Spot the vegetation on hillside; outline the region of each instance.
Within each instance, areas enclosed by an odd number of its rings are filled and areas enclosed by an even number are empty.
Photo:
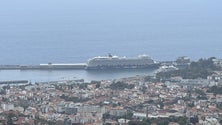
[[[128,84],[123,82],[117,81],[119,82],[115,82],[113,83],[109,86],[110,88],[116,90],[114,89],[121,90],[126,89],[124,88],[130,89],[134,88],[134,85],[132,84]]]
[[[184,69],[174,70],[176,71],[163,72],[157,73],[157,78],[160,79],[167,79],[171,77],[181,76],[182,78],[187,79],[191,79],[202,78],[206,79],[208,75],[211,75],[215,70],[219,70],[220,68],[214,65],[212,60],[216,58],[212,57],[211,58],[205,59],[201,59],[196,62],[192,62],[189,67],[188,67]]]
[[[167,118],[151,118],[145,119],[142,121],[131,121],[127,124],[132,125],[150,125],[154,123],[158,125],[167,125],[171,122],[175,122],[180,124],[181,125],[185,125],[187,122],[187,118],[185,117],[177,117],[171,116]]]
[[[208,93],[221,94],[222,94],[222,86],[214,86],[210,87],[207,91]]]
[[[84,102],[90,100],[89,98],[73,97],[67,96],[63,94],[64,95],[60,96],[60,98],[65,100],[66,101],[71,101],[75,103],[80,102]]]

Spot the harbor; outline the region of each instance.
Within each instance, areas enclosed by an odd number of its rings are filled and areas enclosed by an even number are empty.
[[[61,64],[57,63],[50,63],[35,65],[0,65],[0,77],[1,75],[0,81],[17,80],[27,80],[33,82],[44,82],[51,81],[68,80],[83,79],[88,82],[94,80],[111,80],[121,78],[134,76],[139,75],[152,75],[156,73],[161,70],[164,71],[172,70],[176,70],[181,67],[187,67],[190,63],[190,59],[187,57],[180,57],[175,61],[170,61],[158,62],[154,61],[146,56],[135,58],[118,57],[114,56],[113,57],[107,56],[109,57],[95,57],[90,60],[86,63],[65,63]]]
[[[137,57],[130,58],[114,56],[110,54],[107,56],[100,56],[90,59],[85,63],[50,63],[35,65],[0,65],[0,70],[58,70],[63,69],[61,70],[66,70],[71,69],[69,70],[78,69],[95,69],[93,70],[102,69],[132,69],[151,68],[157,68],[159,67],[159,63],[151,59],[149,56],[145,55],[140,55]]]

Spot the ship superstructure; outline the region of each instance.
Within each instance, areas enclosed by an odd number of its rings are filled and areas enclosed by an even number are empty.
[[[104,57],[98,56],[100,57],[95,57],[89,60],[87,64],[87,69],[103,69],[116,68],[114,69],[123,68],[143,68],[154,67],[158,67],[158,63],[151,59],[149,56],[145,55],[139,55],[138,57],[134,58],[129,58],[123,57],[113,56],[110,54],[107,56],[102,56]]]

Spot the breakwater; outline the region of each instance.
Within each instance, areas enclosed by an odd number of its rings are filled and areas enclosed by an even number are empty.
[[[32,65],[0,65],[0,70],[54,70],[65,69],[63,70],[70,69],[84,69],[88,66],[87,65],[86,63],[82,63],[68,64],[54,64],[50,63],[48,64]]]

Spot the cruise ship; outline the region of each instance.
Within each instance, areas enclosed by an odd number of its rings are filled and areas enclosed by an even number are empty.
[[[139,55],[139,56],[134,58],[130,58],[114,56],[110,54],[107,56],[100,57],[102,56],[91,58],[93,59],[89,59],[87,63],[87,69],[121,69],[144,68],[157,68],[159,67],[159,63],[152,60],[149,56],[145,55]]]

